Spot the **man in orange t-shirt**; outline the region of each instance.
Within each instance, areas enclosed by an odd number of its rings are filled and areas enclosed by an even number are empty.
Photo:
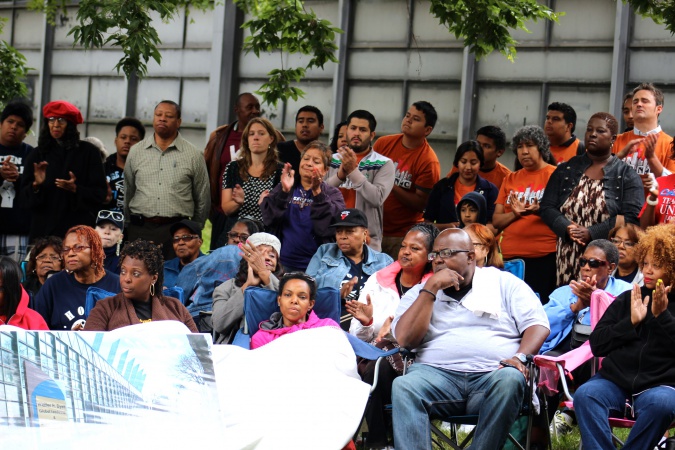
[[[642,176],[652,172],[657,177],[664,176],[664,167],[671,173],[675,172],[675,161],[669,158],[673,138],[662,131],[658,122],[658,118],[663,109],[663,93],[651,83],[642,83],[633,90],[633,99],[632,108],[634,129],[618,135],[614,143],[612,151],[632,167]],[[647,150],[644,144],[645,139],[656,140],[653,152]]]
[[[400,246],[407,231],[415,224],[423,221],[422,213],[425,207],[429,193],[440,177],[440,164],[438,158],[426,139],[433,129],[437,120],[437,113],[432,105],[425,101],[417,101],[411,106],[402,121],[400,134],[385,136],[378,139],[373,147],[374,151],[390,158],[396,167],[394,187],[383,204],[383,218],[384,216],[382,250],[396,260]]]
[[[574,135],[577,117],[575,111],[570,105],[559,102],[553,102],[548,107],[544,128],[545,133],[549,139],[551,152],[557,165],[567,161],[573,157],[582,154],[585,150],[584,144]]]
[[[496,126],[488,125],[477,130],[476,135],[476,139],[480,144],[483,151],[485,161],[479,170],[479,175],[484,179],[492,183],[499,189],[504,179],[511,171],[504,165],[496,160],[505,153],[506,145],[506,136],[502,129]],[[446,176],[448,177],[459,170],[454,166]]]

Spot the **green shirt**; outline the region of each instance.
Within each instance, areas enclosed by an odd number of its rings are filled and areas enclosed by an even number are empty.
[[[138,214],[148,217],[188,217],[203,225],[208,217],[210,205],[210,195],[207,169],[203,154],[192,144],[186,140],[178,133],[174,141],[166,150],[162,151],[155,142],[154,133],[130,149],[124,171],[125,200],[124,205],[126,219],[128,222],[131,214]]]

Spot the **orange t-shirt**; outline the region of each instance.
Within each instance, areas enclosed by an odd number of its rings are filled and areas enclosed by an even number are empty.
[[[344,188],[340,187],[339,190],[342,192],[346,208],[351,209],[355,208],[356,192],[354,189]],[[364,157],[371,152],[366,151],[361,154],[356,154],[357,160],[356,162],[357,166],[358,171],[358,166],[361,161]]]
[[[454,185],[454,202],[455,206],[460,202],[463,196],[470,192],[474,191],[476,187],[475,182],[473,185],[467,186],[461,183],[459,177],[458,177]]]
[[[494,168],[488,171],[479,170],[479,176],[484,179],[491,182],[499,189],[504,179],[508,174],[513,172],[504,165],[497,160]],[[445,176],[447,177],[459,171],[454,165],[451,171]]]
[[[413,149],[405,148],[402,143],[403,133],[380,137],[373,146],[374,151],[388,157],[393,161],[395,168],[395,178],[394,185],[412,193],[419,189],[428,193],[440,178],[440,163],[434,151],[425,139],[421,146]],[[413,225],[423,221],[423,213],[419,211],[414,211],[402,204],[392,192],[383,203],[383,236],[404,236]]]
[[[662,165],[670,171],[675,173],[675,161],[670,159],[671,151],[672,137],[661,131],[659,134],[655,147],[655,155]],[[624,161],[636,170],[638,174],[645,174],[650,173],[650,168],[644,156],[644,146],[638,143],[638,150],[632,154],[627,156]],[[642,138],[642,136],[638,136],[632,130],[618,135],[612,148],[612,152],[616,154],[625,147],[628,142],[634,139]]]
[[[557,236],[543,221],[538,214],[532,214],[523,217],[513,222],[503,230],[501,244],[502,255],[506,259],[517,257],[533,258],[542,257],[556,251]],[[515,192],[521,200],[529,202],[536,198],[540,202],[544,193],[546,185],[551,175],[557,167],[550,165],[533,172],[523,169],[510,173],[503,181],[496,203],[504,206],[504,212],[508,213],[512,211],[509,201],[510,192]]]
[[[577,155],[578,147],[580,142],[577,137],[570,145],[566,146],[557,146],[551,145],[550,149],[557,164],[564,162],[566,162],[573,157]]]

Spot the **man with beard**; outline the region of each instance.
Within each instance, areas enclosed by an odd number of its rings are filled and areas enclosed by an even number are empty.
[[[313,141],[318,140],[324,129],[323,118],[322,112],[314,106],[306,105],[299,109],[296,115],[295,128],[296,139],[282,142],[277,145],[279,156],[279,160],[283,163],[289,162],[297,174],[299,174],[299,166],[302,153],[308,144]]]
[[[380,251],[383,232],[383,204],[393,187],[394,183],[395,169],[392,160],[374,151],[371,144],[375,136],[376,121],[374,116],[369,112],[364,110],[356,110],[350,114],[347,120],[348,127],[347,132],[348,146],[339,148],[337,153],[333,155],[327,180],[328,184],[339,187],[344,197],[347,209],[357,208],[367,216],[369,237],[370,241],[368,245],[375,250]]]
[[[129,240],[144,239],[163,245],[164,260],[175,257],[170,230],[171,225],[187,218],[199,223],[203,227],[208,215],[210,206],[209,181],[206,165],[202,154],[195,146],[183,138],[178,131],[181,123],[181,110],[179,105],[173,101],[163,100],[154,109],[153,125],[154,133],[137,144],[130,150],[124,172],[125,200],[124,198],[125,217],[129,221],[127,229]]]
[[[106,158],[104,165],[106,176],[109,186],[106,202],[103,209],[123,211],[124,207],[124,169],[130,148],[145,137],[145,128],[139,120],[135,118],[127,117],[119,121],[116,125],[116,136],[114,142],[117,151]]]

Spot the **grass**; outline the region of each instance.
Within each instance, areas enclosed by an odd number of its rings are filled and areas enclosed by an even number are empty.
[[[210,220],[207,220],[204,227],[202,231],[202,237],[203,243],[200,249],[203,253],[207,254],[209,251],[211,239],[212,224],[211,224]]]
[[[566,435],[561,436],[556,440],[552,435],[552,446],[553,450],[577,450],[581,440],[578,427],[574,427],[573,431]],[[623,442],[626,439],[630,430],[628,429],[615,429],[614,432]],[[445,445],[440,447],[434,445],[433,449],[451,450],[451,447]],[[458,440],[461,441],[467,435],[461,431],[458,434]]]

